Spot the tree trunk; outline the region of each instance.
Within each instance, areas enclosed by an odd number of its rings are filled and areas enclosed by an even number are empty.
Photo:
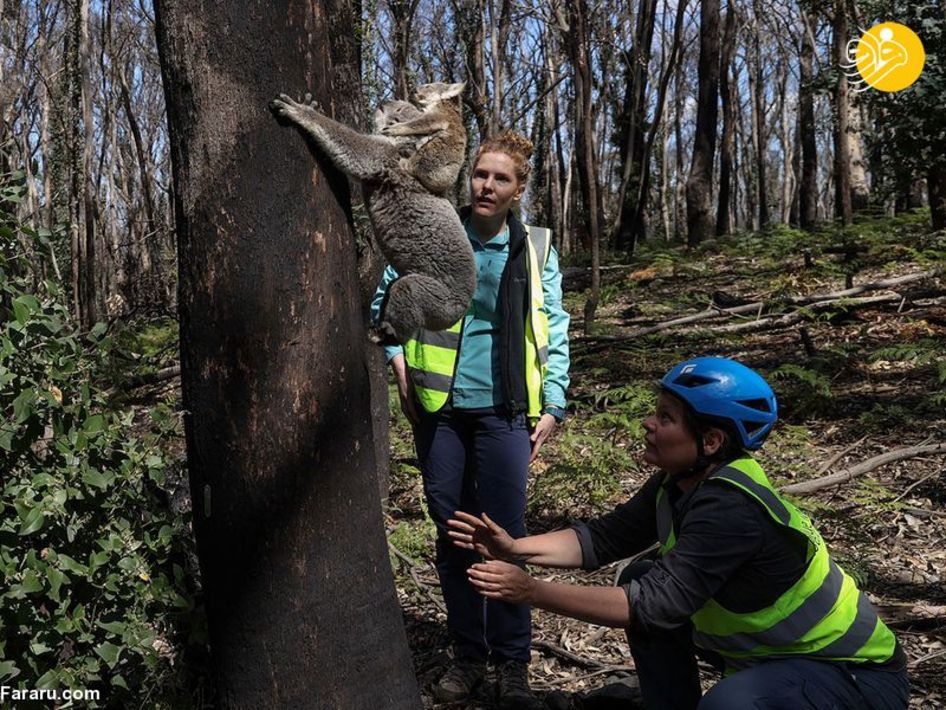
[[[352,36],[353,8],[348,2],[259,4],[156,2],[158,40],[168,109],[179,252],[182,385],[195,532],[206,600],[219,708],[415,708],[421,706],[388,562],[375,478],[368,379],[347,182],[343,176],[314,159],[299,135],[278,125],[265,108],[274,91],[300,94],[308,88],[323,106],[332,106],[358,86],[336,63],[335,43]]]
[[[733,98],[729,78],[735,41],[736,12],[734,6],[730,4],[726,16],[720,67],[720,95],[722,104],[723,124],[720,151],[720,178],[717,209],[716,234],[720,236],[733,232],[730,212],[734,133]]]
[[[700,27],[700,48],[698,68],[698,103],[693,155],[686,191],[688,231],[688,246],[694,246],[714,235],[714,213],[712,208],[713,170],[716,139],[719,72],[719,34],[720,0],[701,0]]]
[[[847,226],[853,223],[851,193],[851,157],[849,127],[849,89],[847,79],[843,72],[839,72],[835,90],[834,174],[835,182],[835,216],[841,218],[843,225]],[[848,38],[846,11],[843,0],[835,0],[834,7],[833,30],[834,34],[832,47],[835,64],[839,66],[847,61],[846,49]]]
[[[642,194],[646,200],[646,192],[642,192],[637,177],[648,169],[643,160],[647,106],[646,96],[647,90],[648,68],[651,58],[657,6],[656,0],[640,0],[632,52],[627,53],[628,68],[625,74],[626,84],[621,116],[624,127],[619,146],[622,163],[622,177],[619,189],[617,219],[612,228],[612,241],[617,249],[632,253],[638,239],[644,235],[644,212],[638,204]]]
[[[853,212],[861,212],[869,209],[870,197],[870,189],[867,176],[866,161],[862,147],[863,119],[861,107],[854,101],[849,101],[849,135],[851,198]]]
[[[760,17],[761,9],[759,0],[755,0],[753,14],[753,54],[755,67],[750,82],[750,90],[753,101],[753,128],[758,198],[758,229],[764,229],[770,222],[768,199],[766,153],[767,155],[768,136],[766,131],[765,108],[765,85],[761,47],[761,22]]]
[[[801,147],[801,181],[799,201],[799,216],[801,229],[811,232],[817,226],[817,207],[818,199],[817,176],[817,153],[814,110],[814,97],[812,83],[814,78],[813,67],[814,47],[812,30],[807,15],[802,14],[805,28],[802,34],[800,61],[799,125]]]
[[[946,162],[932,164],[927,173],[927,183],[931,214],[932,230],[946,230]]]

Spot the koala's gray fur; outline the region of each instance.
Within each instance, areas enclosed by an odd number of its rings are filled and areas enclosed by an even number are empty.
[[[404,169],[396,140],[383,136],[361,134],[325,116],[306,98],[302,104],[283,94],[269,104],[276,116],[292,122],[314,141],[320,150],[334,165],[362,183],[375,236],[380,249],[400,277],[391,284],[375,339],[380,340],[393,336],[403,343],[419,328],[442,330],[452,325],[465,313],[476,286],[475,262],[469,240],[454,208],[448,200],[430,193],[421,182]]]
[[[459,99],[465,84],[432,83],[419,86],[414,96],[421,109],[411,112],[412,104],[399,101],[390,102],[382,107],[383,117],[386,121],[380,130],[384,135],[397,137],[420,136],[415,153],[406,158],[404,168],[414,176],[431,192],[438,195],[444,195],[454,187],[464,160],[467,134],[460,111]],[[379,117],[376,113],[376,130]]]

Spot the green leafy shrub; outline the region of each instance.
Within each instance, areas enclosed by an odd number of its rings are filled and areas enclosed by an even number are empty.
[[[3,413],[0,434],[0,683],[35,689],[87,688],[101,690],[101,701],[90,706],[125,707],[167,696],[185,685],[176,674],[184,672],[180,657],[189,642],[201,645],[205,636],[192,575],[187,573],[192,553],[192,535],[180,512],[173,511],[164,481],[178,464],[162,452],[177,433],[167,408],[154,409],[144,426],[136,423],[131,412],[110,411],[108,393],[95,383],[112,345],[101,323],[85,335],[75,328],[57,285],[48,281],[31,293],[25,276],[29,264],[0,259],[0,409]]]

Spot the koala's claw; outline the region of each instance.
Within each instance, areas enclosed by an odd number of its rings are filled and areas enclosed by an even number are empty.
[[[368,328],[368,338],[375,344],[383,346],[398,345],[402,343],[397,339],[393,327],[387,322],[382,322],[379,326]]]

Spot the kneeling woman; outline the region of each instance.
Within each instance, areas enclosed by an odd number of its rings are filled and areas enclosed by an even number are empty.
[[[469,580],[486,597],[531,605],[588,622],[626,629],[646,708],[745,708],[907,708],[908,696],[905,656],[897,641],[854,582],[829,556],[822,538],[805,515],[777,493],[756,461],[745,452],[759,448],[776,421],[776,401],[770,386],[756,372],[730,359],[698,358],[677,365],[663,379],[655,413],[645,420],[646,442],[644,460],[660,468],[631,499],[604,516],[566,530],[514,539],[488,518],[459,513],[450,523],[455,544],[494,559],[471,566]],[[659,541],[659,560],[632,564],[624,570],[618,587],[590,587],[539,581],[512,563],[592,569],[641,551]],[[725,677],[702,700],[695,654],[725,670]]]

